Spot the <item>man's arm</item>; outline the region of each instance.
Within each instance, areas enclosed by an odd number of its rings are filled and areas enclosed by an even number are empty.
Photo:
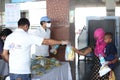
[[[51,39],[44,39],[42,43],[44,45],[54,45],[58,44],[65,45],[69,43],[69,41],[59,41]]]
[[[116,56],[115,54],[115,59],[113,59],[113,60],[108,62],[108,66],[110,64],[115,64],[118,60],[117,54]]]
[[[89,47],[84,50],[83,51],[83,55],[85,56],[91,52],[92,52],[92,48],[90,47]]]
[[[2,58],[7,62],[9,62],[9,51],[4,49],[2,54]]]

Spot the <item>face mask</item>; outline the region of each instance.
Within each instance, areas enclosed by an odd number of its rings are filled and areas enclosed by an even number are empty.
[[[47,23],[46,27],[50,28],[51,27],[51,23]]]

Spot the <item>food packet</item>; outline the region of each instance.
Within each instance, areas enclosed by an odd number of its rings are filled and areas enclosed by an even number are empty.
[[[103,66],[101,66],[99,72],[100,77],[104,76],[106,74],[112,70],[106,65]]]
[[[69,61],[73,61],[75,57],[75,53],[72,46],[70,45],[72,44],[68,44],[66,45],[65,54],[65,60]]]
[[[56,45],[52,46],[52,48],[50,49],[50,53],[55,54],[57,54],[57,49],[58,49],[60,45]]]

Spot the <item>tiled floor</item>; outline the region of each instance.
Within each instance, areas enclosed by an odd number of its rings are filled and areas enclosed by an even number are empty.
[[[90,61],[79,61],[79,65],[78,69],[79,71],[78,72],[79,76],[78,74],[79,78],[79,80],[89,80],[88,76],[89,76],[90,73],[91,75],[90,71],[92,67],[92,62]],[[116,80],[120,80],[120,60],[116,65],[116,67],[114,71],[116,76]]]

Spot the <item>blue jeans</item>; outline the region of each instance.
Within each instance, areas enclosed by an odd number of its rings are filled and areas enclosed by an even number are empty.
[[[30,74],[14,74],[10,73],[10,80],[31,80]]]

